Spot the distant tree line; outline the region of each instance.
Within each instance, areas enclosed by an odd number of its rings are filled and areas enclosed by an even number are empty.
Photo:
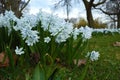
[[[95,8],[101,10],[104,14],[108,15],[115,25],[116,22],[117,24],[117,28],[120,28],[120,0],[110,0],[106,2],[105,8],[103,7],[99,8]]]
[[[57,9],[59,7],[65,7],[67,18],[66,20],[68,21],[69,19],[69,14],[74,2],[79,4],[80,2],[81,1],[82,1],[86,10],[86,13],[88,25],[89,27],[93,27],[94,29],[95,21],[92,12],[93,9],[96,9],[101,11],[105,14],[109,16],[111,20],[115,23],[117,23],[117,28],[120,28],[120,0],[57,0],[57,3],[53,6]],[[7,10],[12,10],[15,14],[18,17],[22,16],[22,12],[28,4],[29,4],[30,0],[25,1],[27,0],[0,0],[0,13],[4,13],[6,9]]]
[[[82,0],[82,1],[84,4],[86,11],[87,20],[88,24],[89,27],[93,27],[94,29],[95,22],[93,16],[95,14],[92,14],[92,10],[95,9],[97,9],[103,12],[104,14],[109,15],[110,19],[117,23],[117,28],[120,28],[120,0]],[[58,0],[58,3],[55,4],[55,6],[59,6],[59,5],[63,7],[64,5],[66,7],[67,17],[68,20],[69,18],[69,16],[70,10],[72,6],[72,1],[77,1],[78,4],[80,1],[81,0]]]

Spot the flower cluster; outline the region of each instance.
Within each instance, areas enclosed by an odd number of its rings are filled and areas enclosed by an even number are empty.
[[[94,29],[87,27],[89,26],[78,28],[73,28],[73,24],[68,22],[65,22],[65,20],[61,18],[60,18],[56,15],[49,14],[41,11],[36,15],[26,14],[27,13],[23,14],[23,15],[20,19],[16,17],[12,11],[6,11],[4,15],[2,14],[0,14],[0,27],[7,27],[9,31],[9,33],[11,29],[15,29],[13,30],[20,32],[20,34],[22,38],[28,46],[34,46],[32,45],[37,43],[35,42],[40,42],[43,38],[45,43],[49,43],[54,36],[55,41],[54,39],[55,42],[61,44],[59,43],[66,42],[66,41],[68,38],[73,37],[75,41],[78,37],[79,34],[83,39],[83,40],[90,39],[92,35],[92,32],[120,32],[120,29],[115,30],[111,29],[112,30],[108,29]],[[41,31],[36,29],[39,27],[41,28],[45,31],[47,31],[51,34],[47,35],[45,35],[41,40],[40,38],[41,36],[39,35],[43,32],[39,32]],[[41,25],[38,26],[38,25],[40,21]],[[91,53],[94,57],[93,53],[95,52]],[[95,58],[91,59],[94,60],[94,59]]]
[[[7,27],[9,31],[10,33],[11,31],[11,29],[14,25],[14,21],[15,23],[18,19],[14,14],[12,11],[5,11],[4,15],[2,14],[0,14],[0,27]]]
[[[82,37],[85,39],[90,39],[92,35],[92,28],[90,28],[87,26],[84,28],[80,28],[80,30],[82,33]]]
[[[78,29],[76,28],[74,29],[73,34],[73,38],[76,39],[78,38],[76,37],[80,34],[82,34],[82,38],[85,39],[83,40],[90,39],[92,35],[93,29],[88,27],[87,25],[86,27],[82,27]]]
[[[12,11],[5,11],[5,12],[4,16],[3,14],[0,14],[0,26],[9,27],[11,27],[11,23],[9,22],[13,21],[16,21],[17,19],[17,18]]]
[[[73,33],[73,28],[72,24],[68,23],[65,23],[63,26],[63,28],[61,32],[57,35],[56,40],[57,43],[65,42],[70,36],[71,38],[72,31]]]
[[[41,26],[39,27],[42,27],[44,31],[48,31],[50,32],[50,36],[48,37],[52,36],[55,37],[55,41],[58,43],[65,42],[69,37],[73,36],[74,39],[77,39],[78,35],[82,35],[82,36],[84,40],[89,39],[91,38],[92,32],[119,32],[119,30],[102,29],[94,29],[87,27],[89,26],[83,27],[82,27],[78,29],[77,28],[73,29],[73,25],[71,23],[65,22],[65,20],[61,18],[58,17],[58,16],[50,14],[40,11],[37,15],[23,14],[23,16],[19,19],[16,17],[12,11],[6,11],[4,16],[2,13],[0,16],[0,27],[5,26],[3,27],[8,27],[10,31],[12,26],[16,31],[20,31],[21,33],[21,37],[22,35],[23,40],[25,40],[25,44],[26,42],[28,46],[32,46],[37,42],[39,42],[40,36],[38,36],[39,32],[38,31],[33,29],[37,25],[40,20],[41,22]],[[16,25],[11,25],[11,21],[16,22]]]
[[[34,43],[38,42],[40,37],[38,35],[38,31],[34,30],[31,30],[36,26],[37,22],[37,17],[33,15],[25,14],[27,15],[23,14],[23,16],[19,19],[17,20],[17,24],[18,25],[14,26],[14,28],[16,31],[20,31],[22,36],[23,40],[25,40],[25,42],[26,42],[28,46],[33,46]]]
[[[65,20],[58,17],[58,16],[45,13],[44,13],[41,11],[40,11],[37,16],[38,16],[40,21],[41,21],[42,26],[41,26],[44,30],[44,31],[48,30],[51,34],[49,35],[57,37],[56,38],[55,42],[56,41],[58,43],[65,42],[67,38],[68,39],[70,37],[73,30],[73,25],[71,23],[65,22]]]

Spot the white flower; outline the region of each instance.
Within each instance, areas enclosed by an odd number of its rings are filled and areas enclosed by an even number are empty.
[[[78,35],[80,34],[80,33],[79,29],[75,28],[73,32],[73,36],[74,40],[76,40]]]
[[[61,33],[58,35],[57,36],[55,40],[57,43],[61,43],[66,41],[66,40],[69,36],[69,35]]]
[[[91,62],[92,61],[94,61],[98,60],[99,55],[100,56],[99,52],[93,51],[90,53],[88,52],[86,57],[90,57]]]
[[[66,23],[64,19],[58,17],[58,16],[50,14],[40,11],[38,15],[36,16],[38,16],[40,21],[41,21],[41,25],[43,26],[41,26],[45,32],[46,30],[49,31],[51,36],[55,36],[55,41],[58,43],[65,42],[67,38],[68,39],[70,37],[73,30],[73,24],[67,22]]]
[[[24,12],[23,17],[20,18],[24,21],[24,22],[29,24],[31,27],[35,27],[37,25],[38,21],[38,19],[36,15],[31,14],[27,13],[29,14],[25,13]]]
[[[44,31],[48,30],[48,27],[50,23],[50,17],[51,15],[49,13],[43,12],[41,9],[37,15],[39,21],[41,21],[41,26],[44,30]]]
[[[36,31],[29,30],[31,31],[27,32],[23,33],[24,35],[26,33],[25,38],[23,35],[23,39],[26,39],[25,43],[26,42],[28,46],[34,46],[32,45],[39,41],[39,37],[40,38],[37,34],[39,33]],[[28,33],[28,34],[27,35],[27,33]]]
[[[11,32],[13,25],[14,27],[14,22],[16,22],[18,18],[14,15],[14,12],[10,11],[5,11],[4,15],[2,14],[0,14],[0,27],[7,27],[8,28],[8,32],[10,32],[8,34]]]
[[[91,27],[90,29],[87,25],[85,28],[82,27],[79,29],[82,34],[82,37],[85,39],[90,39],[92,35],[92,31],[93,31]]]
[[[60,43],[64,42],[70,37],[71,37],[73,31],[73,27],[71,23],[69,23],[65,22],[63,26],[63,28],[56,37],[55,41],[58,43]]]
[[[44,42],[49,43],[51,40],[51,38],[47,37],[45,39],[44,37]]]
[[[23,48],[18,48],[18,46],[16,46],[15,53],[18,55],[24,54]]]
[[[17,24],[18,25],[14,26],[14,28],[16,31],[20,31],[21,33],[21,37],[22,35],[23,40],[25,40],[25,44],[26,42],[28,46],[33,46],[34,43],[38,42],[40,37],[38,36],[39,32],[36,30],[32,30],[35,26],[36,28],[36,26],[38,22],[37,16],[28,14],[23,14],[23,16],[19,19],[17,20]]]
[[[14,12],[10,11],[5,11],[4,15],[2,14],[0,14],[0,24],[2,24],[2,26],[10,28],[14,25],[11,25],[11,21],[16,21],[18,19],[14,14]]]

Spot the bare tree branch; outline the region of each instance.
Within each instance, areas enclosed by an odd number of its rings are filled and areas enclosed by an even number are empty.
[[[97,2],[99,3],[93,4],[93,7],[96,7],[106,2],[108,0],[103,0],[101,1]]]
[[[112,13],[102,10],[104,9],[98,8],[95,7],[95,9],[97,9],[101,11],[105,14],[110,15],[117,15],[119,13],[116,12]]]
[[[111,19],[115,22],[119,21],[117,20],[111,16],[109,14],[110,19]]]
[[[58,6],[63,0],[60,0],[59,2],[55,4],[54,8],[57,8]]]
[[[28,0],[20,10],[20,12],[27,6],[30,1],[31,0]]]

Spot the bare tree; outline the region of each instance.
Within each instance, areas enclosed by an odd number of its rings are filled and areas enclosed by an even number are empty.
[[[89,28],[90,27],[94,27],[94,21],[92,13],[92,8],[95,7],[96,7],[106,2],[106,0],[82,0],[84,4],[85,5],[87,18]]]
[[[99,8],[95,8],[100,10],[111,18],[111,21],[112,19],[114,23],[117,22],[117,28],[120,28],[120,0],[110,0],[106,3],[105,4],[105,8],[103,7]]]
[[[92,13],[92,8],[95,7],[96,7],[106,2],[106,0],[82,0],[84,4],[85,5],[87,18],[89,28],[90,27],[94,27],[94,21]],[[55,7],[58,7],[58,5],[63,6],[61,7],[66,6],[67,18],[68,20],[69,18],[69,12],[72,4],[70,3],[74,0],[60,0],[59,2],[55,4]],[[76,0],[77,2],[81,0]]]
[[[72,2],[71,4],[72,0],[59,0],[55,5],[55,9],[58,9],[59,5],[61,7],[65,7],[67,19],[67,22],[69,20],[69,16],[70,10],[72,6]]]
[[[27,6],[30,1],[31,0],[24,1],[26,0],[0,0],[0,12],[3,13],[6,11],[4,10],[12,10],[18,18],[19,17],[22,15],[22,12],[26,6]]]

